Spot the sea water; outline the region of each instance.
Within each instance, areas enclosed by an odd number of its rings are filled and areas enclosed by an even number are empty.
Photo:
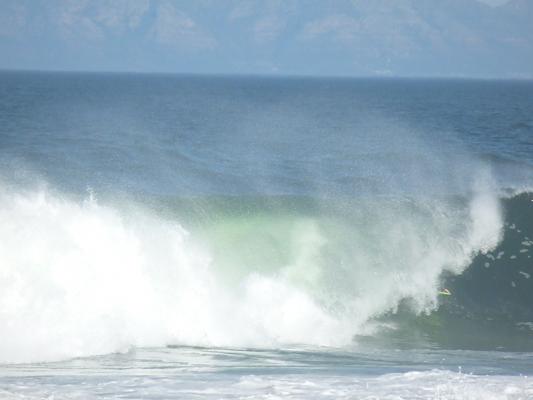
[[[7,399],[320,398],[389,399],[533,399],[533,125],[533,83],[525,81],[489,81],[406,79],[341,79],[109,74],[1,72],[0,77],[0,396]]]

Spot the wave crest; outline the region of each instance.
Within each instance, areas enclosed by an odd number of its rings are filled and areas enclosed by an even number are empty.
[[[470,199],[417,200],[398,198],[336,200],[265,198],[259,201],[228,199],[219,202],[215,214],[203,211],[204,219],[190,218],[186,230],[175,217],[170,218],[136,207],[100,205],[92,197],[82,202],[45,191],[13,192],[3,188],[0,198],[0,329],[3,333],[0,349],[0,362],[23,362],[51,360],[123,351],[133,346],[159,346],[171,344],[222,346],[278,346],[292,344],[339,346],[350,344],[354,335],[372,331],[370,320],[395,308],[407,297],[416,312],[434,310],[442,271],[460,273],[477,253],[494,247],[499,242],[502,223],[498,200],[484,191]]]

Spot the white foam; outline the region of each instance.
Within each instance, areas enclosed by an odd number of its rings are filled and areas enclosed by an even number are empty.
[[[332,346],[348,345],[355,334],[373,331],[369,319],[396,307],[403,298],[411,298],[414,309],[419,312],[430,310],[437,302],[438,279],[443,270],[460,273],[478,251],[488,251],[498,243],[502,223],[497,200],[484,193],[474,197],[469,208],[458,212],[445,204],[420,204],[415,215],[410,204],[398,208],[361,210],[360,226],[347,225],[343,240],[350,245],[332,263],[328,257],[332,238],[316,220],[295,218],[287,235],[280,230],[278,234],[289,244],[290,254],[284,263],[266,271],[240,266],[239,279],[228,284],[219,260],[177,223],[138,211],[125,211],[97,204],[93,196],[86,201],[76,201],[44,191],[12,192],[3,189],[0,197],[0,362],[30,362],[126,351],[132,346],[162,346],[169,344],[220,346],[275,346],[293,343]],[[371,225],[364,225],[370,214]]]
[[[0,362],[25,362],[57,359],[125,351],[132,346],[158,346],[174,343],[213,345],[272,345],[278,342],[306,342],[314,344],[334,344],[348,340],[349,331],[340,329],[338,321],[325,313],[307,293],[291,286],[282,280],[251,274],[232,290],[219,282],[212,270],[209,254],[194,242],[183,228],[176,224],[139,213],[126,217],[112,208],[101,206],[92,201],[77,203],[41,191],[36,193],[16,194],[2,194],[0,198],[0,329],[2,336],[0,343]]]
[[[533,398],[533,379],[525,376],[488,376],[467,374],[442,370],[431,370],[379,375],[377,376],[345,374],[341,375],[329,374],[277,374],[269,375],[201,374],[192,379],[187,374],[161,377],[124,375],[108,377],[104,374],[90,378],[73,376],[68,378],[68,384],[64,383],[62,377],[46,377],[42,379],[26,378],[22,380],[13,379],[0,389],[0,396],[5,400],[24,399],[64,399],[121,398],[125,396],[141,397],[145,399],[157,399],[171,397],[217,399],[224,398],[247,399],[357,399],[388,400],[407,399],[430,400],[524,400]]]

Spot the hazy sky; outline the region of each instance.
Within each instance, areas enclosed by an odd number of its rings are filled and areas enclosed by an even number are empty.
[[[168,72],[287,74],[373,76],[457,76],[533,78],[533,0],[216,0],[0,0],[0,69],[17,69]]]

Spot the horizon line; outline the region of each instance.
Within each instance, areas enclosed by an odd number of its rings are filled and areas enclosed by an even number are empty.
[[[313,79],[368,79],[383,80],[406,79],[459,80],[500,81],[533,81],[533,76],[486,76],[464,75],[407,75],[381,74],[355,75],[338,74],[334,75],[330,74],[310,74],[254,72],[203,72],[181,71],[147,71],[125,70],[101,70],[61,69],[5,68],[0,67],[0,73],[39,73],[64,74],[125,75],[147,75],[205,77],[228,77],[261,78],[298,79],[298,78]]]

